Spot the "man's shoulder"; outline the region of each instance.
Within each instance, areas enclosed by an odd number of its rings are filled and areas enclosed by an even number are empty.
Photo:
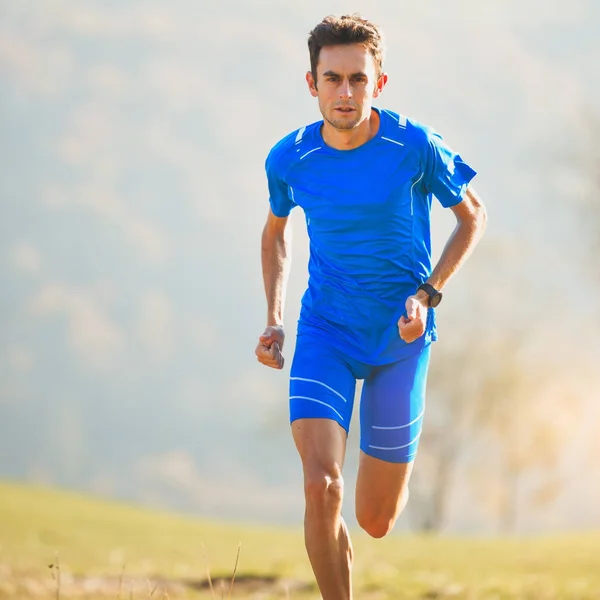
[[[383,124],[383,135],[393,139],[405,145],[413,145],[417,147],[421,147],[427,143],[431,135],[435,133],[431,127],[415,119],[388,109],[382,109],[380,112]]]
[[[300,146],[313,141],[322,121],[319,121],[303,126],[293,131],[282,138],[272,147],[267,157],[267,164],[284,166],[296,159]]]

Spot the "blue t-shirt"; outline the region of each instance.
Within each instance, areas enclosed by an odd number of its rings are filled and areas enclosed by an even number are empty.
[[[371,140],[352,150],[337,150],[326,145],[321,134],[322,121],[303,127],[284,138],[273,147],[266,160],[266,168],[272,213],[279,217],[287,217],[295,206],[303,207],[310,244],[308,288],[303,296],[297,334],[307,330],[322,336],[352,358],[374,365],[385,364],[400,359],[416,347],[437,339],[434,309],[429,309],[427,332],[416,342],[407,345],[399,336],[397,321],[405,311],[405,301],[431,273],[430,213],[433,195],[446,208],[460,203],[475,171],[445,144],[437,133],[414,121],[390,111],[375,109],[380,117],[379,131]]]

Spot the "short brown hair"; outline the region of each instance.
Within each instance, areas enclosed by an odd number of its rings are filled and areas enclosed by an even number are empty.
[[[377,76],[381,75],[383,67],[383,56],[384,52],[383,35],[378,26],[356,14],[338,17],[330,15],[324,18],[309,34],[308,43],[310,57],[311,71],[316,84],[317,77],[317,67],[321,49],[326,46],[353,44],[357,43],[365,45],[374,58]]]

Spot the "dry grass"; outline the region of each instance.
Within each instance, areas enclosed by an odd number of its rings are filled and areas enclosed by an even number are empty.
[[[304,548],[301,530],[250,526],[203,521],[46,489],[0,484],[0,599],[30,600],[46,598],[99,600],[184,599],[213,600],[243,598],[269,599],[293,598],[299,600],[318,597]],[[393,535],[377,542],[355,531],[354,537],[356,558],[354,576],[356,596],[362,600],[411,599],[506,600],[600,600],[600,534],[594,533],[555,537],[511,539],[457,539]]]

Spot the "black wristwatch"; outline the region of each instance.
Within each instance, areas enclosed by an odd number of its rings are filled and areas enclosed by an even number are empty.
[[[427,283],[423,283],[417,288],[417,292],[421,290],[425,291],[428,296],[428,306],[433,308],[437,307],[440,303],[443,297],[442,293],[437,290],[431,285]]]

